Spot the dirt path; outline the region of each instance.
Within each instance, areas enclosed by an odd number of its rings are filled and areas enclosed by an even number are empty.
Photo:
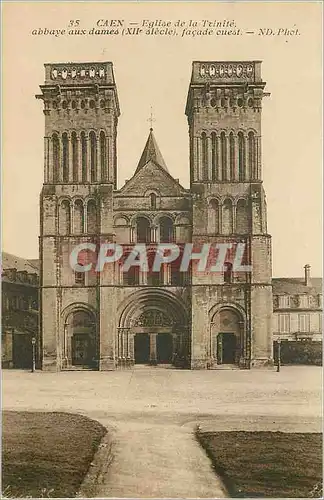
[[[190,428],[170,425],[129,422],[127,424],[119,423],[113,438],[114,442],[112,450],[114,458],[101,484],[96,492],[96,497],[154,498],[226,498],[227,494],[220,480],[211,468],[211,464],[205,453],[197,443]]]

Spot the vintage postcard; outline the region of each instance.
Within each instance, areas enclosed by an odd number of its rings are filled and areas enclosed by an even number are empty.
[[[2,180],[2,498],[318,498],[322,497],[322,87],[322,2],[8,2],[2,3]]]

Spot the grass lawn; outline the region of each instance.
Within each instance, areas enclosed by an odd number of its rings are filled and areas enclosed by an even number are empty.
[[[216,472],[221,476],[231,497],[271,497],[275,498],[286,497],[294,498],[299,497],[321,497],[322,471],[322,434],[309,433],[255,432],[197,432],[197,439],[206,451],[212,462]]]
[[[102,425],[95,421],[79,415],[63,413],[46,413],[16,412],[4,411],[2,422],[2,493],[3,497],[74,497],[87,471],[100,442],[106,431]]]

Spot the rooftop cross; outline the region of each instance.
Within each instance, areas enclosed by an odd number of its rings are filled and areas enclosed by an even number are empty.
[[[150,131],[154,130],[153,129],[152,127],[153,123],[154,122],[156,121],[154,117],[153,116],[153,111],[151,106],[150,118],[149,116],[148,122],[149,121],[151,126],[150,127]]]

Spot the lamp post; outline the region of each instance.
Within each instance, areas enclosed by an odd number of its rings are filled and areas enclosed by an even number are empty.
[[[31,340],[32,346],[32,373],[36,372],[35,371],[36,359],[36,353],[35,349],[36,345],[36,338],[34,337],[33,336]]]
[[[278,350],[277,351],[277,372],[280,372],[281,362],[281,341],[279,338],[277,341]]]

